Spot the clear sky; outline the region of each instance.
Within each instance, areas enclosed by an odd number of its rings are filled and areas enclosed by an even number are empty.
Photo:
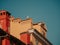
[[[33,18],[34,22],[38,22],[43,21],[46,23],[48,30],[47,35],[47,39],[48,37],[49,41],[53,43],[53,45],[60,45],[60,19],[59,21],[60,17],[60,0],[0,0],[0,10],[4,10],[2,9],[9,11],[10,12],[12,16],[17,17],[15,18],[19,17],[23,19],[26,19],[26,16],[28,16],[32,18]]]

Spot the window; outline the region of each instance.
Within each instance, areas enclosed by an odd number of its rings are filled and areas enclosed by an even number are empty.
[[[6,14],[10,15],[9,11],[8,13],[7,11]]]
[[[5,12],[3,12],[3,15],[5,15]]]
[[[42,30],[42,35],[45,36],[45,32],[43,31]]]
[[[1,13],[0,13],[1,16],[3,14]]]
[[[36,40],[36,45],[38,45],[38,40],[36,38],[35,42]]]

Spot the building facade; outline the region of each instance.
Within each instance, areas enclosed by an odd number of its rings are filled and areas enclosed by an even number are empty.
[[[17,38],[17,39],[21,40],[22,42],[25,43],[26,45],[53,45],[48,41],[46,37],[46,33],[47,33],[47,28],[44,22],[39,22],[39,23],[33,23],[32,18],[27,18],[28,19],[23,20],[19,18],[14,18],[13,16],[10,16],[10,13],[4,10],[2,10],[0,11],[0,22],[2,22],[1,20],[4,20],[2,25],[2,23],[0,23],[0,28],[2,28],[3,30],[5,30],[5,32],[9,33],[10,34]],[[5,45],[8,45],[7,43]],[[8,40],[7,42],[9,42]],[[5,25],[7,25],[5,26]],[[5,28],[7,28],[5,29]],[[4,45],[4,43],[3,44]],[[3,18],[4,17],[4,18]],[[4,27],[3,27],[4,26]],[[6,31],[7,30],[7,31]],[[41,37],[41,38],[40,37]],[[5,42],[6,42],[6,41]]]

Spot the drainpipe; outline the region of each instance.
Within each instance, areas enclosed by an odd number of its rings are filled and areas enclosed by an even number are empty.
[[[7,37],[9,35],[7,34],[3,36],[0,36],[0,45],[2,45],[2,39],[3,37]]]

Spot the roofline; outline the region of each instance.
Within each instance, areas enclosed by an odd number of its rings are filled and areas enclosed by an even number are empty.
[[[40,38],[38,39],[41,40],[45,43],[51,45],[53,44],[46,38],[35,29],[34,30],[32,34],[37,37],[36,39]]]

